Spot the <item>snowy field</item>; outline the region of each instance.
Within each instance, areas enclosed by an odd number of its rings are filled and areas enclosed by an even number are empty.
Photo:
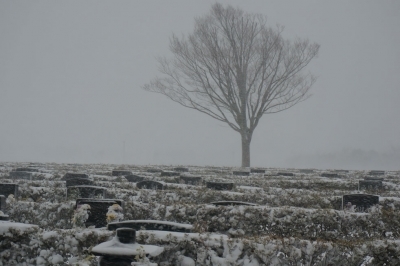
[[[62,179],[66,173],[80,173],[87,174],[92,186],[105,188],[105,198],[123,200],[123,210],[115,209],[104,215],[104,222],[135,220],[154,220],[188,224],[191,232],[179,232],[148,230],[137,230],[136,243],[143,245],[153,245],[164,248],[162,253],[142,260],[133,265],[353,265],[400,265],[400,172],[387,171],[382,175],[374,176],[368,171],[354,171],[287,169],[264,168],[265,173],[251,173],[247,175],[234,175],[233,172],[244,170],[225,167],[210,167],[182,166],[184,172],[174,173],[177,166],[146,166],[94,164],[88,165],[66,164],[10,163],[0,163],[0,184],[18,184],[18,196],[7,196],[3,214],[8,216],[8,221],[0,221],[0,265],[99,265],[99,256],[92,255],[92,248],[113,238],[116,231],[109,231],[106,227],[96,228],[78,222],[83,217],[75,210],[76,200],[81,195],[67,192],[66,181]],[[342,195],[361,194],[379,195],[379,205],[375,205],[364,212],[358,212],[354,206],[342,208]],[[145,180],[157,181],[164,187],[160,190],[141,188],[138,182],[129,182],[128,177],[111,175],[114,170],[126,170]],[[359,189],[359,181],[366,177],[383,178],[381,188]],[[38,171],[32,172],[30,180],[11,176],[11,172],[24,166]],[[232,190],[217,190],[209,187],[212,182],[233,184]],[[201,183],[190,185],[183,182],[201,177]],[[326,173],[338,176],[323,177]],[[225,205],[214,204],[225,200]],[[153,169],[166,171],[165,175]]]

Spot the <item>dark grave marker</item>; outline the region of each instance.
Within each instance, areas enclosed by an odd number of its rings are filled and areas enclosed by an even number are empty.
[[[1,183],[0,186],[0,195],[4,195],[7,198],[10,194],[14,195],[14,198],[18,198],[18,184],[10,183]]]
[[[107,226],[107,230],[115,230],[119,228],[129,228],[137,230],[149,230],[164,231],[179,232],[188,233],[192,232],[193,226],[189,224],[182,224],[173,222],[153,220],[130,220],[126,221],[109,223]]]
[[[206,187],[209,188],[217,190],[232,190],[234,184],[230,182],[206,182]]]
[[[246,202],[236,201],[219,201],[215,202],[212,202],[210,203],[216,206],[233,206],[231,205],[235,206],[239,205],[250,206],[257,206],[258,204]]]
[[[147,169],[147,172],[152,173],[159,173],[163,171],[161,169],[157,169],[151,168],[153,169]]]
[[[320,177],[321,175],[321,177],[334,178],[339,178],[340,176],[336,173],[321,173]]]
[[[350,171],[348,170],[337,169],[335,170],[334,171],[334,172],[339,173],[347,173]]]
[[[86,227],[91,226],[95,226],[95,228],[105,227],[107,224],[106,219],[106,215],[108,211],[108,208],[114,204],[119,204],[123,209],[123,200],[117,199],[77,199],[75,209],[77,209],[78,205],[88,204],[91,208],[90,209],[89,216],[86,222],[85,223]]]
[[[264,174],[265,173],[265,169],[251,169],[250,172],[253,173],[263,173]]]
[[[180,173],[179,172],[169,171],[162,171],[161,174],[161,176],[180,176]]]
[[[107,188],[96,186],[79,185],[75,186],[68,186],[67,189],[67,198],[95,198],[99,198],[103,199],[107,198]]]
[[[364,177],[364,180],[377,180],[384,181],[384,178],[382,177]]]
[[[95,183],[91,180],[87,178],[70,178],[66,180],[66,185],[67,187],[72,186],[89,185],[89,186],[94,184]]]
[[[145,177],[140,176],[136,175],[126,175],[125,177],[129,182],[133,182],[135,183],[140,182],[145,180]]]
[[[202,182],[202,177],[200,176],[191,176],[181,175],[180,178],[180,182],[185,184],[194,185],[200,185]]]
[[[0,221],[8,221],[9,220],[9,216],[4,214],[0,214]]]
[[[145,256],[155,257],[159,255],[163,252],[164,248],[162,247],[151,245],[145,245],[136,243],[136,231],[132,229],[128,228],[118,228],[116,234],[116,236],[111,240],[100,244],[92,248],[91,252],[93,255],[100,256],[99,266],[129,266],[133,265],[132,262],[136,262],[135,257],[139,255],[140,256],[143,251]],[[136,265],[145,265],[140,263]]]
[[[359,189],[362,190],[379,190],[383,188],[383,185],[381,180],[359,180]]]
[[[127,170],[113,170],[112,172],[112,176],[121,176],[132,175],[132,172]]]
[[[164,187],[165,186],[161,183],[156,181],[149,180],[145,180],[140,182],[139,182],[136,184],[137,188],[142,189],[162,190]]]
[[[385,171],[377,170],[373,170],[368,173],[370,175],[385,175]]]
[[[10,177],[12,177],[12,179],[17,179],[32,180],[32,173],[28,172],[18,171],[11,171],[9,174]]]
[[[38,169],[26,167],[22,167],[24,168],[17,168],[13,171],[22,172],[20,171],[25,172],[38,172]]]
[[[250,172],[248,171],[233,171],[233,175],[240,176],[249,176],[250,174]]]
[[[90,177],[86,174],[80,173],[66,173],[61,180],[65,180],[77,178],[84,178],[88,179]]]
[[[181,167],[176,167],[172,170],[179,172],[189,172],[189,168]]]
[[[299,171],[300,173],[304,173],[309,174],[310,173],[314,173],[314,170],[312,169],[300,169]]]
[[[280,176],[294,176],[294,173],[286,172],[278,172],[277,175]]]
[[[352,194],[348,195],[343,195],[342,203],[343,205],[343,209],[349,209],[355,206],[355,208],[354,208],[356,212],[367,212],[368,209],[374,205],[379,204],[379,196],[366,194]]]
[[[6,208],[6,197],[4,195],[0,195],[0,211],[3,211],[4,212]]]

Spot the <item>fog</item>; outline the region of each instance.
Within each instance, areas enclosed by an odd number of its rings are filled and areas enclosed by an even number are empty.
[[[169,38],[172,33],[179,35],[193,31],[194,19],[207,13],[215,1],[204,0],[200,1],[175,0],[165,1],[29,1],[3,0],[0,4],[0,161],[79,163],[91,163],[240,166],[241,158],[240,135],[226,125],[203,114],[183,107],[162,95],[144,91],[141,87],[158,74],[156,56],[169,56]],[[251,145],[251,166],[266,167],[277,167],[398,170],[400,158],[400,48],[400,1],[269,1],[265,0],[243,1],[218,1],[238,7],[248,12],[267,14],[270,26],[285,25],[284,38],[307,38],[321,45],[319,56],[312,61],[307,69],[319,78],[311,90],[311,98],[281,113],[264,116],[255,131]]]

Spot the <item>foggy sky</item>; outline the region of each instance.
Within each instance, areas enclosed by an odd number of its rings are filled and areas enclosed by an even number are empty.
[[[0,161],[52,162],[67,163],[106,163],[240,166],[241,158],[240,135],[222,123],[194,110],[185,108],[161,95],[144,91],[141,87],[158,74],[156,56],[170,55],[168,48],[171,34],[184,34],[193,31],[194,18],[208,13],[214,1],[163,0],[129,1],[31,1],[2,0],[0,4]],[[241,8],[248,12],[267,14],[269,26],[284,25],[284,38],[307,38],[321,45],[319,56],[309,65],[308,70],[319,78],[311,90],[312,97],[290,109],[274,115],[265,115],[256,129],[251,144],[251,166],[268,167],[301,167],[394,170],[400,170],[400,1],[375,1],[304,1],[227,1],[218,1]]]

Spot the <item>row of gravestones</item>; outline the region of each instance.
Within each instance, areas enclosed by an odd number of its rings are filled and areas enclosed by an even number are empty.
[[[32,180],[33,174],[34,173],[39,172],[38,169],[34,168],[26,167],[22,167],[24,168],[17,168],[10,172],[9,171],[9,176],[13,179],[19,179]]]

